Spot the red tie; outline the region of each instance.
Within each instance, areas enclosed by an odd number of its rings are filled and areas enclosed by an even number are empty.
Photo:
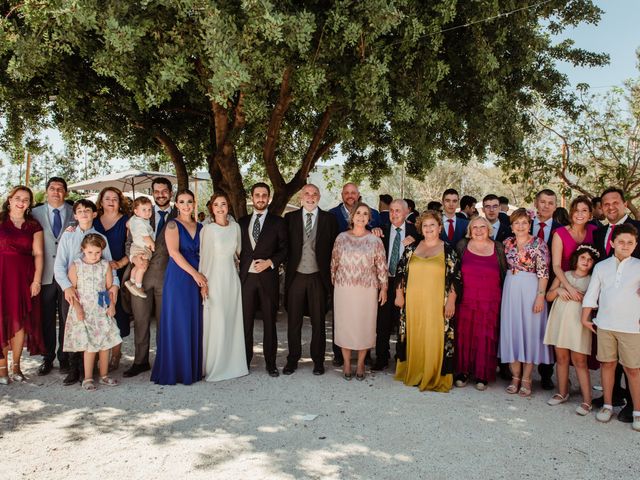
[[[545,222],[540,222],[539,225],[539,229],[537,235],[537,237],[541,239],[544,243],[545,238],[544,231],[546,224]]]
[[[610,253],[611,247],[611,242],[613,233],[616,226],[617,225],[613,224],[611,226],[610,232],[607,238],[605,248],[606,253],[607,257]]]
[[[454,232],[453,219],[448,219],[449,226],[448,227],[448,239],[451,243],[453,241],[454,237]]]

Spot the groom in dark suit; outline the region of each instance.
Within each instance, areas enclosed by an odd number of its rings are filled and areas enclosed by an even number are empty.
[[[276,366],[277,340],[276,324],[279,296],[279,283],[278,278],[279,266],[285,261],[287,254],[287,232],[284,219],[267,211],[270,197],[270,190],[267,184],[260,182],[252,186],[251,193],[254,210],[252,214],[241,218],[238,223],[241,230],[240,274],[242,293],[242,301],[247,365],[249,369],[253,354],[253,332],[255,312],[261,309],[264,326],[263,348],[267,372],[273,377],[279,377],[279,372]]]
[[[310,316],[312,331],[310,353],[314,364],[313,375],[320,375],[324,373],[324,361],[326,345],[325,319],[329,297],[332,291],[330,267],[333,245],[338,232],[338,224],[334,215],[319,208],[320,192],[317,186],[307,183],[300,192],[302,208],[284,215],[288,234],[288,256],[285,280],[285,303],[288,314],[288,344],[289,352],[283,372],[287,376],[295,372],[301,356],[301,332],[305,310]]]

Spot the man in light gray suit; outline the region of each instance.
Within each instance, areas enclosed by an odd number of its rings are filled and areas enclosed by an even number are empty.
[[[41,321],[46,352],[42,363],[37,370],[38,376],[47,375],[53,369],[53,362],[56,357],[56,318],[62,319],[66,318],[68,305],[64,298],[64,293],[54,278],[54,266],[58,243],[65,229],[74,223],[73,207],[65,202],[67,194],[67,185],[65,179],[58,177],[51,177],[46,183],[46,203],[33,209],[33,215],[43,228],[44,240],[44,265],[42,278],[41,301]],[[64,330],[60,321],[60,327],[58,334],[57,356],[62,373],[68,373],[69,367],[69,361],[68,354],[62,351]]]
[[[134,318],[134,337],[135,351],[134,362],[130,368],[123,373],[123,377],[132,377],[150,369],[149,357],[150,339],[150,326],[152,318],[155,317],[159,325],[162,302],[162,291],[165,271],[169,258],[164,235],[164,227],[167,221],[176,217],[177,212],[170,204],[172,193],[172,184],[167,178],[156,178],[152,184],[152,194],[155,200],[154,213],[150,218],[150,222],[155,232],[155,249],[153,253],[143,280],[143,289],[147,297],[143,298],[129,294],[128,289],[122,289],[122,294],[129,296],[130,308]],[[127,240],[126,251],[128,256],[131,243],[131,235]],[[130,274],[131,263],[123,278],[123,284]],[[145,260],[141,258],[137,257],[131,261],[136,264]]]

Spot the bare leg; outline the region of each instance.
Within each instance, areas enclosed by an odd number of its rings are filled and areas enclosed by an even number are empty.
[[[559,348],[555,347],[556,359],[556,372],[558,380],[558,391],[561,396],[564,397],[567,395],[568,391],[569,371],[570,355],[570,350],[563,348]]]
[[[99,373],[100,377],[104,377],[108,375],[108,366],[109,354],[109,350],[102,350],[98,353],[99,361]]]
[[[614,382],[615,372],[617,362],[613,361],[614,362],[607,362],[601,363],[601,379],[603,388],[604,398],[604,404],[608,405],[612,405],[612,399]]]
[[[591,405],[592,398],[591,393],[590,377],[587,364],[587,355],[571,351],[570,353],[571,359],[574,365],[578,379],[583,400],[584,403]]]
[[[364,375],[365,373],[365,360],[366,354],[370,350],[366,349],[364,350],[358,350],[357,353],[357,365],[356,374],[359,375]]]
[[[633,402],[633,411],[640,411],[640,369],[636,368],[631,368],[623,367],[628,379],[629,383],[627,387],[630,391]]]
[[[343,348],[341,348],[343,356],[344,361],[343,366],[343,373],[347,375],[351,375],[351,349]]]
[[[84,351],[84,362],[85,380],[93,380],[93,373],[95,362],[96,352],[88,352]]]

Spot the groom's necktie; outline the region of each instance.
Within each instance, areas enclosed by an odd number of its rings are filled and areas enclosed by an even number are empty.
[[[257,244],[261,229],[260,224],[260,219],[262,215],[262,214],[258,213],[254,222],[252,233],[253,238],[255,243]]]
[[[166,216],[168,212],[166,211],[159,210],[158,213],[160,215],[160,219],[156,228],[156,232],[158,233],[161,231],[165,224],[166,220]]]

